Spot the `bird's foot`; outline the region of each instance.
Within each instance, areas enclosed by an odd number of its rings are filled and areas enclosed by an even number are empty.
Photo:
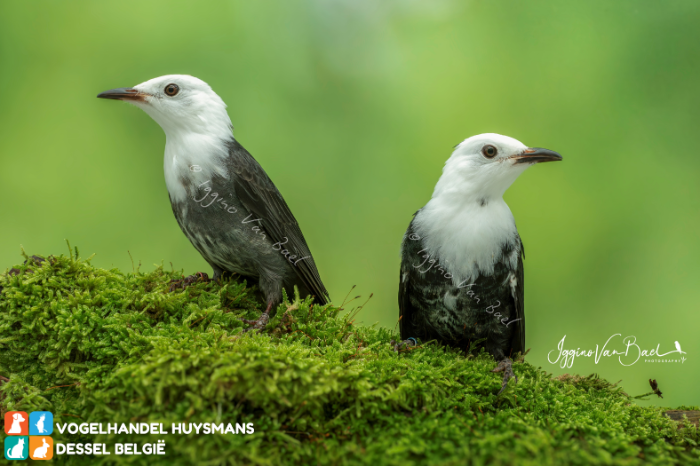
[[[417,346],[417,341],[414,337],[410,337],[405,340],[397,342],[395,340],[391,340],[390,344],[392,344],[395,352],[399,352],[403,349],[406,349],[412,347]]]
[[[202,272],[197,272],[196,274],[189,276],[179,280],[171,280],[170,284],[169,292],[172,292],[177,289],[184,289],[194,283],[201,282],[207,282],[211,281],[206,273]]]
[[[29,259],[24,261],[24,264],[30,263],[39,266],[47,260],[42,257],[36,255],[32,255]],[[8,273],[9,276],[15,276],[20,274],[22,270],[15,268],[11,268]],[[49,256],[49,261],[53,264],[54,261],[53,256]],[[26,272],[30,273],[34,273],[33,269],[27,268]]]
[[[507,357],[500,361],[495,369],[490,372],[504,372],[502,386],[497,396],[501,394],[505,389],[508,383],[511,378],[515,378],[515,382],[517,383],[517,377],[514,373],[512,367],[512,361]]]
[[[272,307],[272,303],[269,303],[267,308],[257,320],[240,319],[245,323],[252,325],[243,331],[245,332],[243,333],[255,330],[262,331],[266,326],[270,319],[269,314]]]

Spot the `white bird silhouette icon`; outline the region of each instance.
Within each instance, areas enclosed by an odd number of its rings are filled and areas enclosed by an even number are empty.
[[[678,341],[675,341],[675,345],[679,354],[687,354],[687,353],[681,350],[681,347]]]

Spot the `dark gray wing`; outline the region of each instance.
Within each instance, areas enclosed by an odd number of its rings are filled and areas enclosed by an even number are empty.
[[[330,298],[326,289],[322,282],[311,253],[299,226],[291,211],[280,193],[258,162],[234,139],[228,143],[231,168],[237,176],[235,187],[236,195],[245,207],[256,217],[262,219],[262,226],[273,243],[284,242],[284,248],[290,250],[299,258],[309,257],[300,261],[293,267],[298,276],[316,298],[319,304],[325,304],[329,302]]]
[[[523,266],[524,248],[522,241],[519,237],[520,244],[520,255],[518,259],[517,274],[517,282],[513,298],[516,315],[515,319],[521,319],[514,324],[518,327],[513,337],[512,349],[512,353],[523,352],[525,351],[525,326],[524,303],[524,270]]]
[[[410,301],[410,296],[411,292],[410,287],[412,282],[408,280],[403,265],[403,261],[400,269],[398,302],[399,306],[399,328],[401,339],[404,340],[412,336],[409,327],[415,318],[413,315],[413,308]]]
[[[400,268],[398,302],[399,306],[399,328],[401,339],[404,340],[412,336],[410,333],[409,326],[414,320],[413,311],[410,300],[411,289],[410,291],[411,282],[405,266],[405,262],[407,254],[405,250],[407,246],[406,242],[408,234],[412,234],[412,228],[413,220],[409,225],[408,230],[405,234],[404,240],[401,246],[401,266]],[[418,212],[414,213],[415,216]]]
[[[426,321],[426,315],[432,311],[441,307],[440,299],[445,293],[453,288],[452,282],[440,274],[420,272],[421,267],[415,267],[425,261],[420,252],[424,248],[421,240],[414,230],[415,217],[420,211],[414,213],[414,218],[409,225],[402,241],[398,301],[400,314],[399,321],[401,339],[416,338],[424,342],[436,339],[442,341],[440,333],[434,330]]]

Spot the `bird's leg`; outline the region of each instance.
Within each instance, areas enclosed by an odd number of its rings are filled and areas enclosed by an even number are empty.
[[[269,321],[269,314],[273,304],[270,300],[266,309],[259,318],[255,320],[241,319],[244,322],[252,326],[244,330],[244,332],[248,332],[254,330],[258,330],[262,331],[265,327]]]
[[[414,337],[410,337],[405,340],[397,342],[395,340],[391,340],[390,344],[392,344],[395,352],[399,352],[403,349],[408,349],[417,345],[417,341]]]
[[[505,389],[508,383],[511,378],[515,378],[515,382],[517,383],[517,377],[514,373],[512,367],[512,362],[510,358],[506,357],[498,363],[497,367],[490,372],[499,372],[504,371],[502,386],[497,396],[501,394]]]
[[[194,283],[199,282],[209,282],[210,280],[207,273],[202,272],[198,272],[195,274],[179,280],[171,280],[170,282],[171,284],[169,290],[171,292],[178,288],[184,289]]]

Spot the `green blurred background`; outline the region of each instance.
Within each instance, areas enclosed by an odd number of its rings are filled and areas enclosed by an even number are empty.
[[[526,300],[528,361],[554,372],[599,373],[635,395],[649,391],[648,378],[657,379],[666,399],[647,402],[661,405],[700,404],[700,156],[696,138],[700,127],[700,2],[662,2],[637,0],[570,2],[541,1],[375,0],[98,2],[2,1],[0,8],[0,268],[21,262],[20,244],[31,254],[65,254],[67,238],[86,256],[95,252],[95,265],[131,271],[130,253],[147,271],[163,261],[189,273],[210,270],[179,229],[172,215],[163,176],[164,133],[145,113],[130,105],[95,99],[97,92],[173,73],[192,74],[208,82],[227,103],[237,138],[261,163],[285,197],[301,225],[331,295],[338,304],[355,284],[353,295],[374,296],[358,317],[364,323],[396,327],[400,240],[414,212],[428,201],[453,146],[474,133],[497,132],[561,152],[565,161],[529,169],[505,194],[526,247]],[[595,349],[615,333],[635,336],[642,347],[671,351],[679,340],[687,359],[683,364],[639,362],[626,368],[613,358],[579,358],[569,370],[549,363],[546,356],[566,334],[567,348]]]

